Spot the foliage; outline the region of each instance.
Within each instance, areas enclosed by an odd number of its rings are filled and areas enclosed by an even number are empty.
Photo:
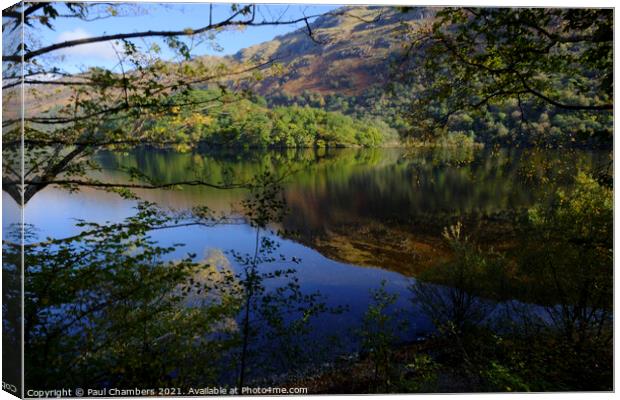
[[[495,302],[487,299],[493,296],[496,285],[502,277],[506,264],[505,260],[497,254],[480,250],[470,243],[466,236],[461,236],[462,224],[458,223],[444,230],[443,236],[448,242],[454,254],[452,260],[427,272],[418,279],[411,287],[415,300],[432,320],[439,330],[456,337],[466,336],[478,326],[489,323],[487,319],[496,307]],[[443,283],[446,287],[437,286],[436,283]],[[426,283],[427,279],[435,283]]]
[[[386,289],[386,281],[382,280],[380,288],[371,291],[372,302],[365,313],[363,319],[359,334],[362,340],[361,345],[363,351],[368,353],[373,367],[373,380],[374,390],[385,392],[389,392],[395,372],[393,369],[393,348],[396,344],[397,336],[395,332],[399,331],[403,322],[398,320],[398,315],[391,315],[394,311],[390,310],[397,299],[397,295],[389,293]]]
[[[306,293],[302,290],[293,268],[278,267],[279,264],[299,264],[301,260],[278,253],[279,243],[264,232],[270,224],[280,222],[286,211],[286,204],[282,196],[282,189],[276,176],[268,170],[257,176],[247,199],[242,202],[244,213],[249,223],[256,231],[254,254],[242,254],[234,250],[230,252],[242,271],[236,275],[240,283],[237,297],[241,299],[240,326],[238,340],[239,348],[233,357],[238,372],[237,387],[241,390],[248,382],[248,374],[254,371],[263,376],[270,373],[284,370],[289,374],[303,370],[308,364],[317,359],[321,351],[319,343],[315,343],[312,349],[308,346],[310,342],[311,324],[315,317],[326,312],[341,313],[339,308],[331,309],[326,306],[319,292]]]
[[[26,245],[25,345],[28,365],[45,365],[47,368],[27,368],[26,383],[28,387],[53,388],[60,383],[81,387],[193,387],[204,384],[219,385],[232,380],[228,371],[231,367],[241,374],[233,379],[241,385],[274,372],[303,370],[320,355],[320,346],[308,347],[311,324],[316,316],[325,312],[342,312],[339,308],[330,309],[322,302],[320,293],[304,293],[290,264],[298,264],[301,260],[277,253],[278,243],[269,236],[260,234],[280,214],[279,186],[268,173],[256,179],[255,195],[247,201],[247,217],[257,229],[256,253],[247,255],[231,250],[232,258],[241,271],[235,272],[222,254],[196,261],[193,254],[166,262],[182,245],[160,247],[151,236],[152,231],[224,222],[202,207],[189,212],[173,214],[159,210],[151,203],[139,203],[136,214],[119,223],[98,223],[79,221],[76,226],[81,232],[69,238],[46,240]],[[19,245],[4,241],[5,264],[19,263]],[[14,320],[5,315],[3,322],[7,328],[16,328]]]
[[[530,392],[529,386],[522,378],[504,366],[495,361],[491,361],[488,367],[484,370],[482,372],[483,379],[486,381],[485,384],[489,391],[524,392]]]
[[[606,310],[611,308],[612,287],[609,278],[612,273],[613,225],[613,193],[610,188],[603,186],[587,174],[581,172],[577,175],[573,190],[559,189],[552,194],[551,205],[547,207],[536,206],[529,210],[528,222],[525,227],[530,233],[526,239],[522,259],[525,274],[534,274],[540,279],[550,284],[543,293],[553,298],[560,296],[562,304],[578,305],[585,309],[593,309]],[[548,303],[542,297],[540,302]],[[539,245],[544,243],[544,249]],[[597,318],[595,312],[592,318]]]
[[[308,91],[294,97],[280,92],[273,93],[266,97],[267,103],[272,107],[299,105],[339,112],[357,119],[373,119],[384,122],[388,127],[395,130],[406,145],[443,146],[471,146],[474,142],[491,145],[532,146],[541,147],[594,146],[609,146],[610,136],[611,116],[604,113],[591,114],[560,109],[551,105],[516,99],[510,99],[482,105],[474,109],[457,110],[442,124],[435,123],[426,116],[420,120],[420,113],[436,116],[436,123],[441,114],[447,112],[447,108],[440,104],[417,105],[432,85],[431,81],[418,82],[411,77],[405,77],[385,85],[372,85],[363,93],[356,96],[337,93],[324,95]],[[394,78],[410,73],[409,69],[393,71]],[[563,94],[570,96],[569,92],[564,89]]]
[[[404,133],[411,127],[406,119],[413,94],[408,86],[395,82],[390,82],[386,85],[378,84],[370,85],[364,92],[358,95],[348,95],[338,92],[324,95],[320,93],[305,91],[298,95],[291,95],[277,90],[266,97],[267,104],[272,108],[286,106],[311,107],[333,112],[338,112],[359,120],[371,120],[384,132],[390,132],[391,128],[400,134]],[[397,141],[395,135],[391,133],[387,139],[393,142]]]
[[[412,135],[422,137],[440,132],[460,119],[468,115],[480,118],[491,112],[492,120],[502,122],[502,115],[511,115],[528,134],[537,133],[528,123],[543,123],[542,116],[547,115],[547,122],[557,115],[556,123],[562,125],[564,118],[595,125],[576,129],[578,134],[590,138],[598,136],[609,138],[611,134],[612,84],[613,13],[609,9],[527,8],[446,8],[437,12],[436,18],[431,26],[410,28],[405,33],[414,37],[407,52],[411,57],[401,68],[419,90],[411,108]],[[576,132],[568,132],[572,138]]]
[[[177,218],[157,211],[152,204],[141,203],[135,215],[118,224],[100,224],[81,221],[76,225],[83,232],[65,239],[50,239],[24,246],[25,286],[25,307],[24,338],[27,387],[57,388],[61,381],[64,386],[97,387],[116,385],[123,387],[164,386],[186,386],[208,381],[216,384],[218,360],[232,343],[226,340],[214,340],[214,336],[225,335],[234,325],[230,325],[238,309],[238,301],[225,293],[232,282],[231,271],[220,271],[211,266],[194,261],[191,254],[177,261],[163,260],[179,246],[159,247],[149,235],[149,230],[175,226],[178,222]],[[21,248],[5,241],[4,254],[16,254]],[[219,275],[219,282],[213,280],[201,281],[198,276]],[[199,307],[187,304],[191,298]],[[46,368],[32,368],[38,365]]]
[[[549,207],[534,207],[530,211],[525,225],[520,259],[521,273],[538,284],[530,286],[531,295],[537,303],[545,305],[547,319],[557,336],[557,346],[561,347],[567,363],[574,363],[571,372],[566,372],[565,379],[573,385],[594,385],[596,381],[606,386],[610,377],[608,367],[612,357],[608,350],[612,342],[613,272],[613,190],[602,185],[586,173],[580,172],[577,176],[572,190],[558,190],[552,194]]]
[[[398,383],[399,387],[402,387],[404,391],[414,393],[424,393],[433,392],[437,390],[438,381],[440,369],[440,365],[428,354],[420,353],[422,354],[415,354],[412,360],[405,366],[406,372],[405,374]]]
[[[270,109],[261,104],[260,97],[252,96],[248,97],[228,94],[220,95],[217,90],[194,90],[187,95],[194,101],[197,99],[222,98],[221,105],[198,112],[191,110],[179,110],[179,114],[172,117],[160,118],[150,124],[152,130],[159,133],[167,133],[188,148],[200,141],[212,146],[254,148],[350,147],[354,146],[375,147],[394,142],[396,138],[396,133],[378,120],[365,118],[358,120],[337,112],[330,112],[309,107],[289,106]]]
[[[611,388],[612,290],[613,206],[611,189],[602,185],[586,173],[578,172],[572,188],[551,191],[550,198],[531,208],[525,219],[519,222],[519,247],[505,257],[499,257],[492,252],[470,245],[462,237],[458,225],[447,230],[445,236],[452,244],[455,260],[425,277],[449,286],[441,287],[418,280],[413,287],[416,302],[434,322],[438,330],[434,340],[441,344],[442,350],[434,355],[442,371],[448,371],[467,380],[470,390],[510,391],[587,390]],[[537,306],[510,301],[503,303],[488,299],[500,299],[507,294],[531,300]],[[450,369],[458,364],[459,370]]]

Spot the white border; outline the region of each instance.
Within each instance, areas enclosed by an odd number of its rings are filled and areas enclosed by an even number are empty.
[[[304,4],[337,5],[365,5],[369,4],[384,5],[439,6],[473,6],[532,7],[563,7],[586,8],[615,8],[615,2],[611,0],[591,0],[587,1],[565,0],[550,0],[538,1],[534,0],[510,1],[484,0],[471,1],[453,0],[427,0],[423,1],[393,0],[389,1],[381,0],[366,1],[354,0],[348,0],[341,2],[326,0],[303,1],[297,0],[274,0],[270,1],[258,0],[255,4]],[[589,400],[610,399],[616,397],[614,393],[597,393],[579,392],[577,393],[544,393],[516,394],[462,394],[428,395],[376,395],[371,397],[378,399],[387,399],[393,396],[398,398],[433,399],[448,399],[456,396],[471,399],[479,398],[488,399],[519,399],[530,400],[536,398],[542,398],[552,400],[582,400],[585,396]],[[615,212],[618,208],[620,201],[615,195],[614,189],[614,251],[617,247],[618,238],[615,234],[615,229],[620,221],[620,215]],[[291,396],[297,398],[333,398],[337,397],[356,398],[360,399],[370,395],[341,396],[325,395],[323,396]],[[614,30],[614,77],[620,76],[617,60],[618,54]],[[614,341],[614,389],[618,381],[618,369],[615,363],[618,350]],[[198,0],[168,0],[161,2],[172,3],[202,3],[206,1]],[[0,400],[7,400],[17,398],[4,391],[0,390]],[[10,0],[0,0],[3,9],[17,2]],[[614,273],[614,299],[617,300],[618,284]],[[263,399],[280,399],[284,397],[267,396],[259,396]],[[614,176],[617,177],[619,170],[618,165],[614,162]],[[614,322],[614,337],[619,327],[617,318]],[[618,14],[614,11],[614,26],[618,26]],[[244,399],[257,398],[256,396],[236,396],[236,398]],[[212,0],[213,3],[230,3],[230,1],[218,0]],[[617,132],[618,120],[614,118],[614,132]],[[617,141],[614,139],[614,154],[617,154]],[[618,263],[618,259],[614,257],[614,272]],[[131,2],[150,3],[144,0],[135,0]],[[614,100],[616,96],[617,86],[614,86]],[[125,2],[117,0],[105,0],[109,2]],[[183,399],[186,397],[171,397],[170,399]],[[617,115],[614,101],[614,115]],[[0,196],[0,209],[2,206],[2,200]],[[619,305],[614,301],[614,306]],[[2,344],[0,339],[0,350]],[[0,38],[0,48],[2,43]]]

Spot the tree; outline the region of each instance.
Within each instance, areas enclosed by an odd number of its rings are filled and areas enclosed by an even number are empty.
[[[521,273],[538,283],[530,288],[532,297],[536,303],[544,305],[547,319],[558,334],[558,346],[563,349],[565,357],[574,363],[567,375],[574,379],[577,386],[587,387],[599,380],[606,385],[610,381],[611,347],[613,336],[613,190],[599,183],[592,176],[580,171],[576,177],[574,187],[570,190],[557,190],[550,195],[550,206],[538,205],[529,210],[521,247]]]
[[[610,117],[613,107],[613,9],[523,8],[447,8],[439,11],[431,25],[414,27],[413,39],[407,51],[407,61],[401,66],[412,80],[424,87],[412,105],[411,121],[418,121],[418,133],[443,127],[449,122],[450,117],[460,112],[475,112],[511,99],[518,100],[521,119],[526,121],[525,104],[536,104],[585,115],[602,112],[601,118]],[[611,119],[607,127],[611,132]]]
[[[278,254],[279,244],[266,233],[270,224],[280,219],[284,209],[279,178],[272,173],[266,172],[255,178],[250,197],[243,203],[244,211],[251,226],[257,230],[254,254],[213,249],[200,261],[191,253],[170,261],[170,257],[184,245],[163,246],[155,241],[153,231],[194,226],[209,226],[240,221],[230,217],[217,217],[205,207],[196,207],[191,213],[164,211],[152,203],[139,202],[135,214],[118,223],[78,221],[75,225],[82,231],[70,237],[38,239],[34,226],[27,226],[28,243],[24,244],[3,240],[5,278],[10,279],[2,295],[7,308],[3,314],[4,343],[14,345],[15,335],[23,320],[12,315],[20,301],[24,301],[24,343],[26,354],[25,386],[51,389],[58,385],[95,388],[171,387],[185,389],[206,384],[221,385],[231,368],[240,372],[234,379],[241,388],[256,374],[301,370],[318,357],[321,343],[310,345],[313,320],[323,312],[340,312],[341,308],[327,308],[319,292],[305,293],[290,265],[300,263],[299,259]],[[22,253],[24,258],[24,297],[17,293],[16,271],[20,270]],[[14,234],[22,228],[16,225]],[[46,368],[31,368],[35,364]],[[230,262],[225,253],[231,253]]]
[[[278,253],[279,243],[271,238],[267,232],[270,224],[281,222],[287,210],[279,182],[270,170],[256,176],[256,185],[252,188],[250,197],[242,203],[250,225],[255,231],[254,254],[242,254],[232,250],[232,255],[238,265],[242,266],[242,271],[236,275],[239,282],[239,292],[238,297],[241,301],[241,310],[239,320],[239,349],[235,359],[238,372],[237,385],[240,394],[249,379],[252,365],[256,366],[260,365],[261,373],[276,372],[283,367],[290,373],[307,367],[307,363],[318,359],[321,346],[317,343],[307,346],[313,341],[310,336],[312,319],[322,313],[342,313],[342,307],[328,308],[319,292],[304,293],[293,268],[264,268],[267,264],[276,265],[283,263],[299,264],[301,260]]]
[[[146,181],[139,171],[126,171],[134,182],[122,184],[98,181],[89,177],[89,172],[100,168],[90,157],[99,149],[126,149],[138,145],[164,146],[178,143],[163,133],[149,129],[149,122],[164,116],[177,115],[182,109],[193,108],[205,112],[211,107],[226,101],[226,92],[242,80],[260,79],[260,75],[269,73],[269,67],[274,65],[274,60],[258,60],[243,64],[209,62],[192,57],[193,45],[206,40],[215,40],[215,34],[225,28],[305,23],[309,36],[312,32],[309,23],[317,14],[286,20],[279,18],[258,20],[258,5],[232,5],[226,17],[216,20],[211,6],[205,8],[206,25],[182,30],[165,30],[118,33],[40,45],[26,34],[26,42],[20,41],[3,52],[4,90],[6,99],[20,97],[20,85],[24,85],[27,108],[23,120],[17,112],[3,119],[4,168],[3,189],[18,203],[26,203],[38,192],[49,185],[59,185],[72,190],[85,186],[114,190],[128,196],[131,188],[168,188],[180,185],[203,185],[225,188],[232,186],[203,181],[163,182]],[[33,28],[52,29],[59,18],[71,18],[86,21],[102,18],[116,18],[121,12],[131,13],[121,4],[85,3],[20,3],[3,11],[3,36]],[[118,70],[96,67],[75,75],[63,70],[52,57],[58,50],[111,40],[118,57]],[[177,62],[162,61],[160,46],[155,42],[140,47],[136,39],[161,38],[177,56]],[[220,88],[221,95],[199,100],[190,97],[190,89],[198,85],[211,85]],[[23,170],[20,160],[23,155]]]
[[[150,203],[139,203],[135,214],[121,222],[101,224],[82,221],[76,225],[84,229],[78,235],[60,239],[47,239],[22,245],[5,240],[3,244],[4,262],[3,269],[20,270],[22,250],[24,259],[24,319],[15,321],[3,313],[3,324],[11,332],[23,323],[25,354],[25,386],[51,389],[61,386],[76,386],[98,388],[112,384],[121,387],[191,386],[208,382],[216,383],[218,362],[233,344],[234,320],[239,308],[239,302],[230,294],[235,283],[232,271],[213,264],[209,259],[199,261],[191,254],[174,261],[165,260],[179,245],[164,247],[156,244],[151,236],[151,231],[193,225],[212,225],[222,222],[205,214],[201,217],[176,215],[163,212]],[[4,292],[3,300],[22,301]],[[45,368],[32,368],[38,364]]]
[[[391,310],[398,299],[398,295],[389,293],[386,288],[386,281],[383,280],[379,288],[371,291],[372,302],[369,306],[363,317],[362,325],[359,334],[361,338],[362,348],[369,353],[373,368],[373,383],[377,390],[381,390],[384,392],[389,392],[391,383],[391,379],[394,374],[392,370],[393,357],[394,357],[392,349],[398,340],[397,332],[405,328],[405,323],[397,313]]]

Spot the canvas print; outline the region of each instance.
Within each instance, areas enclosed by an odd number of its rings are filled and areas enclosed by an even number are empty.
[[[2,10],[2,161],[3,390],[20,398],[168,396],[613,391],[613,8],[429,7],[421,5],[233,4],[145,2],[19,2]]]

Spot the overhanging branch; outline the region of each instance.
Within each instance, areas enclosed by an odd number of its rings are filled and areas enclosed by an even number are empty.
[[[22,55],[18,54],[3,56],[3,61],[8,62],[27,62],[36,57],[55,51],[66,48],[82,45],[108,41],[152,37],[166,37],[191,36],[214,30],[220,29],[229,26],[266,26],[291,25],[303,22],[307,22],[308,19],[320,16],[325,14],[317,14],[300,18],[284,21],[266,21],[254,22],[253,5],[248,5],[233,13],[230,17],[223,21],[216,23],[212,23],[197,29],[189,29],[173,31],[155,31],[153,30],[129,33],[125,33],[106,35],[66,41],[57,43],[34,50],[25,52],[22,60]],[[240,21],[233,20],[240,15],[245,15],[251,12],[251,18]],[[340,15],[342,12],[330,13],[332,15]]]

